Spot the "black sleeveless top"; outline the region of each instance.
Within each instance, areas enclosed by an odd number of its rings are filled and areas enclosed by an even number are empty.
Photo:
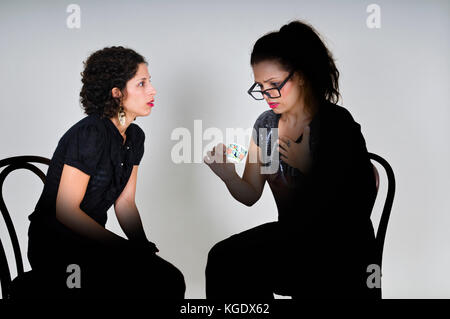
[[[118,129],[110,119],[91,114],[82,119],[71,127],[61,138],[52,157],[47,173],[46,182],[42,193],[33,213],[29,216],[29,220],[56,220],[56,197],[64,164],[77,168],[90,176],[85,195],[80,205],[81,209],[104,227],[107,220],[107,212],[124,189],[129,179],[134,165],[139,165],[144,152],[144,145],[145,135],[142,129],[134,123],[130,124],[126,131],[126,140],[123,144],[123,138]]]

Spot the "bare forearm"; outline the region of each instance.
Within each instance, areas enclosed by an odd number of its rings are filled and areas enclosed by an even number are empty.
[[[122,229],[128,238],[133,241],[145,241],[147,240],[138,209],[134,203],[133,204],[129,203],[129,204],[116,205],[115,208],[117,218]]]
[[[257,193],[251,185],[245,181],[236,173],[232,177],[224,181],[231,195],[238,201],[247,206],[251,206],[258,201],[259,197]]]
[[[75,208],[59,207],[57,209],[56,216],[58,220],[67,227],[76,233],[86,238],[100,242],[105,244],[110,243],[122,243],[126,240],[121,237],[106,229],[89,216],[83,211],[79,208]]]

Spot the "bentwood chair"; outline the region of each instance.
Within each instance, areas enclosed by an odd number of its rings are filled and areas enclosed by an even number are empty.
[[[384,244],[389,220],[394,199],[395,191],[395,178],[393,170],[390,165],[385,159],[378,155],[373,153],[369,153],[369,157],[371,161],[375,161],[383,167],[386,173],[387,179],[387,193],[376,236],[376,243],[377,263],[381,271],[382,267],[382,261]],[[380,179],[378,172],[375,166],[373,165],[376,182],[377,193],[378,192]]]
[[[382,261],[384,244],[388,225],[392,207],[395,193],[395,178],[393,170],[390,165],[385,159],[378,155],[373,153],[369,153],[369,159],[377,163],[383,167],[386,173],[387,179],[387,193],[378,227],[375,238],[376,240],[376,261],[381,273],[380,274],[382,277]],[[377,168],[372,164],[373,168],[375,177],[377,194],[378,195],[379,186],[380,182],[380,177]],[[276,291],[275,294],[280,295],[286,295],[281,292]]]
[[[9,264],[3,244],[0,237],[0,280],[2,295],[2,299],[9,299],[14,296],[19,297],[29,296],[35,293],[37,281],[33,270],[24,273],[23,261],[20,247],[16,231],[12,221],[11,216],[5,204],[3,196],[3,185],[6,178],[10,173],[18,169],[25,169],[31,171],[37,175],[45,185],[46,175],[40,169],[31,163],[39,163],[49,165],[51,159],[37,156],[17,156],[0,160],[0,208],[13,250],[14,257],[16,262],[17,277],[12,280]]]

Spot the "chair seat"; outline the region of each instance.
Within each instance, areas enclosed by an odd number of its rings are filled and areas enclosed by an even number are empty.
[[[10,299],[32,299],[37,297],[35,296],[40,294],[38,293],[42,293],[42,289],[39,288],[40,284],[38,277],[34,271],[28,271],[17,277],[11,282],[10,291]]]
[[[48,276],[41,274],[36,271],[30,270],[17,277],[11,282],[10,291],[10,298],[14,300],[27,299],[54,299],[69,298],[68,291],[67,289],[60,289],[63,287],[58,287]]]

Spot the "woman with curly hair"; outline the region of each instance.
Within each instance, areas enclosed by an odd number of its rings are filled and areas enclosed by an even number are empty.
[[[175,267],[155,254],[159,251],[146,237],[135,201],[135,195],[139,163],[143,157],[145,135],[142,129],[132,122],[138,117],[148,116],[151,112],[156,92],[152,84],[145,59],[133,50],[119,46],[105,48],[95,52],[84,63],[80,100],[86,116],[74,125],[62,136],[52,157],[43,191],[30,219],[28,257],[33,271],[52,283],[53,297],[86,297],[105,298],[109,297],[166,298],[184,298],[185,286],[183,274]],[[113,205],[120,225],[128,239],[121,237],[106,229],[107,211]],[[67,281],[70,274],[68,265],[78,265],[80,283],[74,288],[67,287]]]
[[[370,216],[376,193],[375,177],[359,124],[355,122],[348,110],[336,104],[339,99],[338,72],[331,53],[312,26],[299,21],[293,21],[275,32],[271,32],[258,39],[253,48],[251,59],[255,82],[247,92],[256,100],[265,100],[270,109],[262,113],[256,120],[243,177],[237,175],[234,164],[226,162],[223,143],[218,144],[205,158],[205,163],[224,181],[233,198],[248,206],[253,206],[261,197],[265,183],[269,184],[278,209],[278,221],[267,223],[235,235],[216,244],[209,252],[206,270],[206,298],[273,298],[273,293],[305,298],[380,298],[380,289],[369,289],[366,283],[368,265],[373,264],[375,238]],[[275,167],[274,172],[264,171],[264,166]]]

